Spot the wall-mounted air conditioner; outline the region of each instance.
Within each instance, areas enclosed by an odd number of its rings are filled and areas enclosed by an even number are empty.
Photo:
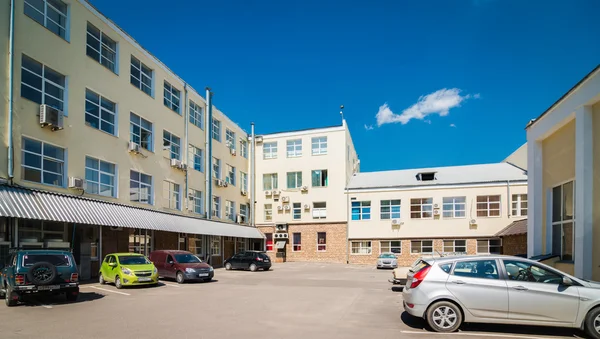
[[[247,196],[247,191],[243,190],[241,190],[241,195],[243,196]]]
[[[285,196],[281,198],[282,202],[287,203],[289,202],[289,197],[287,196]]]
[[[281,192],[276,190],[275,190],[272,192],[273,196],[279,196]]]
[[[140,153],[141,147],[139,144],[130,141],[128,144],[128,151],[135,154]]]
[[[438,216],[440,215],[440,211],[439,209],[435,209],[434,211],[433,209],[433,214],[434,216]]]
[[[283,209],[283,206],[277,206],[277,210],[280,211],[284,210]]]
[[[263,142],[263,137],[261,136],[255,136],[255,142],[258,144]]]
[[[286,211],[289,210],[290,210],[290,206],[289,205],[285,205],[284,208]]]
[[[231,155],[235,156],[236,154],[236,150],[233,148],[231,148],[230,151]]]
[[[302,192],[307,192],[308,190],[308,186],[302,186],[301,189]]]
[[[434,205],[433,203],[433,208],[435,209],[439,209],[440,208],[439,204],[435,203]]]
[[[477,223],[478,222],[474,219],[471,219],[469,222],[470,225],[476,225]]]
[[[392,219],[392,225],[395,226],[400,226],[402,222],[401,221],[400,219]]]
[[[245,223],[245,219],[246,217],[242,215],[239,215],[239,214],[235,217],[237,218],[236,220],[238,224],[242,224]]]
[[[276,232],[287,232],[288,229],[288,225],[286,224],[276,224],[275,229],[276,227]]]
[[[62,111],[43,103],[40,107],[40,112],[39,116],[40,118],[39,122],[42,128],[47,126],[51,127],[51,131],[62,130],[64,125],[64,116]]]
[[[275,239],[288,239],[289,237],[290,236],[286,233],[276,233],[273,235]]]
[[[305,211],[306,210],[310,210],[310,205],[306,204],[304,206]]]
[[[183,163],[181,160],[177,159],[171,159],[170,162],[171,167],[176,168],[182,170],[187,170],[187,164]]]
[[[265,196],[271,196],[272,194],[272,192],[268,190],[264,192],[265,194]]]
[[[73,177],[69,177],[69,182],[68,187],[74,189],[78,189],[83,190],[85,185],[85,181],[81,178]]]

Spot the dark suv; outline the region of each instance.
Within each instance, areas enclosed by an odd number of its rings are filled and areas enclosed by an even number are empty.
[[[227,270],[236,269],[248,269],[251,271],[257,271],[258,269],[262,269],[266,271],[270,269],[271,265],[271,261],[268,255],[263,252],[259,251],[243,251],[236,254],[230,258],[226,260],[224,265]]]
[[[31,250],[12,250],[8,260],[5,265],[0,263],[1,272],[0,277],[0,295],[4,297],[7,306],[15,306],[26,294],[56,294],[65,293],[68,301],[76,301],[79,294],[79,283],[77,266],[71,252],[60,250]]]

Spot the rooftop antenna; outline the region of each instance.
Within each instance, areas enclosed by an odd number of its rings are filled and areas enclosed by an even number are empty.
[[[343,121],[344,119],[343,113],[344,105],[340,105],[340,114],[342,118]]]

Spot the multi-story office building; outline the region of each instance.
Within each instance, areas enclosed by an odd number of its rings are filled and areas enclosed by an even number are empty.
[[[352,175],[359,170],[359,161],[346,122],[343,121],[341,126],[269,134],[256,137],[256,226],[266,235],[266,250],[275,253],[278,260],[345,262],[348,212],[345,189]]]
[[[435,253],[452,253],[485,254],[502,252],[502,241],[497,234],[516,220],[525,219],[527,214],[527,177],[524,170],[509,163],[491,164],[361,173],[356,174],[351,180],[347,190],[350,207],[348,257],[350,263],[374,264],[377,256],[385,252],[397,253],[400,265],[409,265],[421,255]]]
[[[0,148],[0,177],[6,179],[6,184],[0,186],[0,246],[71,247],[86,271],[97,272],[98,260],[108,252],[129,250],[145,253],[157,248],[189,248],[217,266],[234,251],[251,246],[261,247],[262,236],[256,228],[247,227],[249,206],[248,191],[249,150],[247,133],[214,107],[210,110],[204,97],[85,0],[15,0],[13,9],[9,0],[0,3],[0,91],[2,95],[0,133],[4,147]]]

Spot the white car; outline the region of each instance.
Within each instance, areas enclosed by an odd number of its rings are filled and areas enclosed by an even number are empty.
[[[377,269],[386,268],[397,268],[398,266],[398,261],[395,253],[389,252],[385,252],[387,253],[383,253],[378,257],[377,262]]]

